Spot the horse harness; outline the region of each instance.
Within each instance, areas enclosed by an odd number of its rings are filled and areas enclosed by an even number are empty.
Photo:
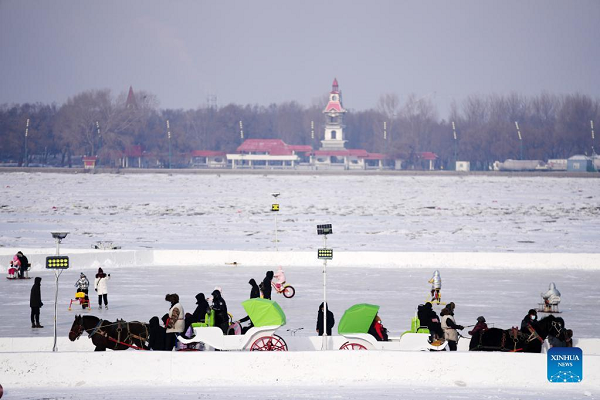
[[[479,334],[479,342],[477,348],[480,349],[488,349],[492,350],[497,349],[501,351],[518,352],[523,350],[523,348],[516,348],[519,341],[525,340],[527,344],[536,339],[537,339],[543,342],[543,340],[531,325],[528,325],[529,335],[521,332],[517,327],[513,327],[509,330],[504,330],[502,333],[501,342],[499,347],[491,346],[484,346],[482,342],[483,338],[483,334]],[[511,340],[513,343],[512,349],[506,347],[507,340]]]
[[[149,335],[147,324],[141,323],[145,330],[145,335],[142,337],[131,332],[130,327],[130,323],[118,319],[116,323],[104,325],[105,320],[100,319],[95,327],[87,334],[90,339],[95,335],[99,335],[115,343],[115,348],[120,344],[137,349],[144,349],[132,344],[132,339],[136,339],[143,343],[147,342]],[[107,328],[116,325],[117,339],[115,339],[108,334]],[[124,328],[127,330],[127,336],[122,340],[120,339]],[[87,332],[89,331],[83,327],[83,323],[80,323],[80,327]]]

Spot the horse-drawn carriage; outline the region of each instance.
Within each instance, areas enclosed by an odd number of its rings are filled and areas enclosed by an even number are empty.
[[[275,334],[275,331],[286,323],[286,317],[280,306],[274,301],[258,298],[243,301],[242,305],[247,313],[253,326],[247,330],[244,334],[236,335],[225,335],[220,327],[210,326],[212,323],[196,323],[192,324],[194,336],[190,338],[179,336],[179,342],[186,345],[202,344],[205,350],[210,348],[220,350],[278,351],[288,351],[287,345],[283,338]]]
[[[414,328],[404,333],[399,337],[389,337],[387,341],[379,341],[372,335],[368,332],[379,310],[379,306],[364,303],[355,305],[346,310],[338,325],[338,333],[343,336],[346,340],[339,348],[341,350],[412,350],[423,351],[432,350],[436,351],[445,349],[447,342],[437,343],[432,344],[428,342],[429,336],[429,331],[418,327],[418,323]],[[415,323],[413,319],[413,326]]]

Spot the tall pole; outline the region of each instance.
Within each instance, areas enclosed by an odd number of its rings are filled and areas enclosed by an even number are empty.
[[[58,270],[54,269],[55,277],[55,291],[54,314],[54,337],[53,352],[58,352],[57,345],[57,309],[58,295],[59,279],[59,275]],[[60,244],[60,239],[56,237],[56,255],[59,256],[60,254],[59,246]]]
[[[30,121],[29,117],[26,122],[25,139],[25,166],[28,167],[28,132]]]
[[[518,136],[520,143],[520,159],[523,160],[523,143],[521,134],[519,126],[518,121],[515,121],[515,125],[517,130]]]
[[[386,140],[387,140],[387,121],[384,121],[383,126],[383,139]]]
[[[596,154],[595,153],[594,144],[595,136],[594,129],[594,125],[593,120],[590,120],[591,131],[592,145],[592,155]]]
[[[457,135],[454,121],[452,121],[452,125],[454,142],[454,153],[455,169],[456,171],[457,155]]]
[[[167,125],[167,134],[168,138],[169,154],[169,169],[173,168],[172,167],[172,162],[171,143],[171,139],[170,124],[168,119],[166,123]]]
[[[324,259],[323,268],[323,311],[324,315],[322,333],[323,331],[323,340],[322,347],[325,351],[328,349],[327,338],[327,308],[326,285],[326,275],[327,259]],[[324,248],[327,248],[327,235],[324,235]]]
[[[278,222],[277,213],[275,213],[275,237],[276,251],[278,251],[278,236],[277,238],[278,230]]]

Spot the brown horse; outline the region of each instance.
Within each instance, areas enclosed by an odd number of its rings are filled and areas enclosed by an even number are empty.
[[[562,337],[564,331],[564,319],[550,315],[541,319],[536,325],[535,331],[528,333],[521,332],[516,328],[505,330],[497,328],[491,328],[487,330],[476,332],[471,339],[469,349],[471,351],[495,351],[541,353],[543,340],[549,335],[557,337]]]
[[[96,347],[94,351],[105,351],[106,349],[117,350],[126,350],[130,348],[148,350],[146,344],[149,334],[148,328],[146,324],[137,321],[131,322],[120,320],[113,322],[102,320],[94,316],[88,315],[76,315],[74,322],[69,333],[69,340],[74,341],[80,337],[85,331]]]

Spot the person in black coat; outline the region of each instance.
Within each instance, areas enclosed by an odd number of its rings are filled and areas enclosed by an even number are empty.
[[[20,263],[19,276],[20,279],[24,278],[24,272],[28,270],[29,266],[29,262],[26,256],[20,251],[17,252],[17,257]]]
[[[213,298],[212,303],[212,308],[215,312],[215,326],[220,327],[224,334],[226,334],[229,326],[229,318],[227,310],[227,306],[225,300],[221,296],[220,290],[214,290],[212,293]]]
[[[210,307],[208,303],[204,294],[199,292],[195,297],[197,301],[197,306],[195,310],[192,315],[192,323],[199,322],[204,322],[206,314],[210,313]]]
[[[420,321],[420,326],[426,326],[429,330],[433,340],[439,338],[443,338],[444,336],[443,331],[441,325],[440,319],[435,311],[434,311],[431,303],[427,301],[423,306],[418,308],[418,313],[417,315]]]
[[[34,281],[34,285],[32,286],[30,296],[31,318],[32,328],[44,328],[40,324],[39,320],[40,316],[40,309],[43,305],[41,298],[41,277],[36,277]]]
[[[251,286],[250,299],[256,298],[260,298],[260,290],[255,280],[250,278],[249,283]]]
[[[263,294],[263,298],[271,300],[272,285],[271,283],[274,275],[274,271],[267,271],[266,275],[262,282],[261,281],[260,290],[261,290]]]
[[[155,316],[150,319],[149,324],[149,334],[148,345],[150,349],[157,351],[166,351],[166,328],[160,325],[158,316]]]
[[[316,331],[320,337],[323,335],[324,310],[324,305],[323,301],[319,307],[316,327]],[[326,323],[327,325],[326,330],[327,336],[331,336],[331,332],[333,327],[335,323],[334,314],[329,310],[327,305],[326,309],[327,315],[327,319]]]
[[[529,335],[531,333],[529,330],[529,326],[530,326],[535,330],[537,331],[537,311],[534,309],[530,309],[528,313],[523,319],[521,322],[520,331],[524,333]]]

